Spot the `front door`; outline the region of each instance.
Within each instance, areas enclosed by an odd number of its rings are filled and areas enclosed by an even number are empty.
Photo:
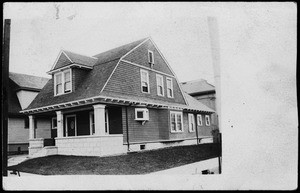
[[[66,117],[66,136],[76,136],[76,115],[69,115],[67,116]]]

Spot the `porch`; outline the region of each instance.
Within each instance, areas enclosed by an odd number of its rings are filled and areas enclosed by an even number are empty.
[[[122,115],[122,107],[118,106],[111,106],[99,104],[79,108],[67,109],[54,112],[48,112],[45,114],[30,115],[29,118],[29,157],[37,157],[56,154],[67,155],[102,156],[126,153],[127,149],[123,142]],[[44,120],[46,116],[50,123],[48,135],[43,138],[36,138],[36,130],[40,129],[34,124],[41,116]]]

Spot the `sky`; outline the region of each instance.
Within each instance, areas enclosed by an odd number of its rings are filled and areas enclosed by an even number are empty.
[[[85,55],[91,56],[122,45],[147,37],[151,36],[152,38],[167,60],[180,82],[193,80],[202,78],[208,80],[213,83],[214,78],[207,21],[207,11],[203,5],[198,3],[116,3],[103,2],[101,3],[14,3],[6,4],[5,9],[5,13],[7,17],[11,18],[11,36],[10,71],[40,76],[49,76],[45,73],[50,70],[61,49],[64,49]],[[200,9],[204,11],[197,11]]]
[[[222,130],[222,175],[202,180],[192,178],[198,183],[196,187],[212,189],[257,190],[291,190],[298,187],[298,119],[296,79],[297,63],[297,4],[293,2],[210,2],[202,3],[198,2],[120,3],[47,3],[5,4],[4,11],[6,18],[11,18],[11,50],[10,67],[11,71],[35,75],[44,76],[53,64],[61,48],[88,55],[93,55],[124,44],[146,37],[151,36],[154,41],[165,57],[177,76],[180,82],[203,78],[213,81],[218,80],[216,85],[217,99],[221,104],[218,110],[220,132]],[[217,19],[219,46],[219,76],[214,77],[214,72],[209,32],[207,17],[213,17]],[[173,177],[167,177],[170,181],[170,188],[174,186]],[[183,179],[179,182],[195,182]]]

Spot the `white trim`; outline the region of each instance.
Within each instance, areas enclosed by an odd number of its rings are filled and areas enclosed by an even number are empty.
[[[149,81],[150,83],[149,78],[149,71],[142,69],[140,69],[140,76],[141,88],[141,92],[144,93],[150,94],[150,84]],[[142,81],[143,83],[142,78],[142,73],[146,73],[146,78],[147,84],[148,92],[144,92],[143,89]]]
[[[65,130],[66,134],[65,132],[67,138],[68,136],[68,118],[73,117],[75,117],[75,136],[77,136],[77,121],[76,114],[71,114],[73,115],[66,115],[65,118],[66,119],[65,124]],[[71,137],[73,137],[72,135]]]
[[[173,133],[182,133],[184,132],[183,123],[183,113],[178,111],[170,111],[170,115],[169,119],[170,123],[170,132]],[[181,129],[183,130],[179,131],[181,130],[177,130],[177,114],[180,114],[181,116]],[[175,114],[175,130],[176,131],[172,130],[172,125],[171,114]]]
[[[203,122],[202,115],[201,114],[197,114],[197,125],[199,126],[203,126]],[[199,125],[199,121],[200,119],[200,123]]]
[[[152,71],[158,73],[162,75],[168,76],[174,78],[175,78],[173,75],[167,74],[163,72],[158,71],[154,69],[152,69],[148,67],[143,66],[139,64],[135,63],[122,59],[122,63],[123,62],[134,65],[135,66],[146,69],[147,70]]]
[[[196,123],[195,122],[195,118],[194,114],[190,113],[188,113],[188,122],[189,132],[195,132]],[[193,130],[192,128],[193,126]]]
[[[56,73],[57,72],[63,71],[68,68],[76,67],[89,69],[93,69],[93,67],[88,66],[74,63],[73,64],[65,66],[62,67],[57,69],[48,71],[47,73],[51,75],[52,74]]]
[[[209,115],[205,115],[205,124],[206,126],[210,126],[211,125],[210,120],[210,116]],[[209,119],[206,119],[207,118]],[[207,120],[208,120],[208,121],[207,122]]]
[[[174,93],[173,80],[172,78],[166,77],[167,92],[167,97],[170,98],[174,98]],[[171,84],[171,86],[172,96],[169,96],[168,88],[169,90],[168,84],[168,80],[170,80]]]
[[[158,48],[150,36],[149,38],[151,42],[152,42],[154,46],[165,62],[169,68],[170,70],[173,74],[178,85],[182,95],[187,105],[188,105],[187,99],[186,98],[180,85],[178,81],[178,79],[176,75],[172,69],[164,56]]]
[[[157,95],[160,96],[164,96],[164,77],[162,75],[156,74],[156,81],[157,85],[156,83],[157,87]],[[162,86],[162,94],[160,94],[159,86]],[[159,81],[157,80],[160,78],[162,82],[161,81],[161,85],[159,85]]]

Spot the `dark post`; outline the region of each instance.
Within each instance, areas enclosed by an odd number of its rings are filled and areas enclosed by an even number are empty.
[[[9,54],[10,34],[10,28],[11,20],[9,19],[5,19],[4,30],[4,37],[2,47],[2,174],[3,176],[7,176],[7,147],[8,127],[8,92],[9,80],[8,82],[9,76]]]

